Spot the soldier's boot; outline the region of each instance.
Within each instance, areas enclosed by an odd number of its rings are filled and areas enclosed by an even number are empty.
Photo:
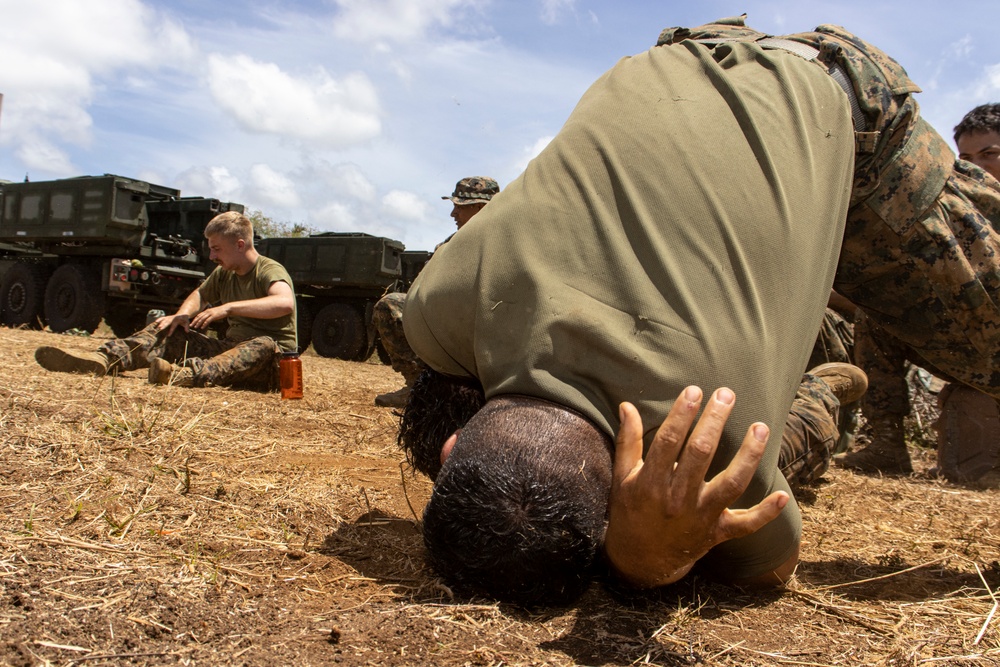
[[[410,385],[406,385],[396,391],[380,394],[375,397],[375,405],[381,407],[404,408],[408,401],[411,391]]]
[[[53,346],[41,346],[36,349],[35,356],[36,362],[47,370],[55,372],[64,372],[82,374],[90,374],[98,377],[102,377],[107,374],[110,364],[109,358],[101,352],[87,352],[67,351]]]
[[[941,392],[939,399],[940,416],[935,425],[938,435],[938,465],[929,472],[941,475],[953,482],[970,483],[988,488],[995,488],[1000,480],[1000,406],[995,398],[970,387],[953,384]]]
[[[876,418],[871,422],[872,432],[871,443],[863,449],[841,455],[834,458],[835,462],[841,467],[869,473],[900,474],[911,474],[913,470],[904,435],[903,416],[890,414]]]
[[[408,367],[402,371],[403,376],[406,383],[405,386],[395,391],[377,395],[375,399],[375,405],[380,407],[405,408],[408,402],[413,387],[422,370],[419,364],[412,364],[412,368]]]
[[[190,368],[177,366],[160,358],[153,358],[150,363],[148,374],[148,383],[158,385],[170,385],[184,387],[193,387],[193,374]]]
[[[808,373],[819,378],[828,385],[831,391],[838,399],[842,405],[853,403],[860,399],[867,390],[868,382],[867,376],[862,369],[851,364],[838,362],[833,362],[820,365],[808,371]]]

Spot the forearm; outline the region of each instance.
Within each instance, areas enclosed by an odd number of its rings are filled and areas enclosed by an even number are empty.
[[[294,300],[284,295],[270,295],[257,299],[233,302],[226,304],[228,315],[260,319],[273,319],[290,314],[294,311]]]
[[[175,313],[175,316],[180,315],[186,315],[189,319],[195,316],[202,309],[202,302],[199,290],[196,290],[187,296]]]

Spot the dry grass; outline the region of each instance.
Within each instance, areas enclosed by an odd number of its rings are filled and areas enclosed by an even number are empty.
[[[301,401],[229,390],[150,387],[141,372],[105,380],[47,373],[36,366],[31,353],[41,343],[93,349],[95,340],[0,329],[4,352],[0,383],[0,664],[465,665],[1000,665],[1000,621],[996,618],[1000,547],[997,525],[1000,492],[965,489],[918,474],[906,479],[877,479],[835,470],[801,497],[805,519],[803,561],[790,589],[762,596],[693,578],[657,592],[640,594],[597,583],[575,606],[534,614],[478,600],[458,600],[424,567],[417,518],[428,496],[429,484],[403,471],[394,443],[395,417],[371,404],[375,393],[396,388],[399,379],[386,367],[305,356],[306,398]],[[933,453],[922,451],[916,465],[924,471],[933,463]]]

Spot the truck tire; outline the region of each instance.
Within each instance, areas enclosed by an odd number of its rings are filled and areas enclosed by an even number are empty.
[[[334,303],[323,307],[315,317],[312,328],[312,345],[318,355],[356,361],[362,359],[366,352],[369,352],[366,327],[363,316],[356,307],[343,303]]]
[[[64,264],[54,271],[45,290],[45,315],[48,326],[54,332],[59,333],[72,329],[76,329],[92,333],[96,330],[104,314],[104,294],[100,289],[99,279],[96,273],[88,268],[77,264]]]
[[[44,325],[44,297],[49,270],[47,265],[30,262],[18,262],[9,268],[0,284],[0,320],[5,325],[13,327],[24,326],[35,329],[41,329]]]
[[[303,354],[309,346],[312,340],[313,315],[309,305],[302,299],[298,299],[296,307],[296,323],[298,351]]]
[[[114,307],[109,309],[104,315],[104,320],[117,338],[125,338],[142,329],[146,326],[146,311],[142,311],[125,307]]]

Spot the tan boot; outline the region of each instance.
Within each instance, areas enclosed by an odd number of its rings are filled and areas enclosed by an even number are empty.
[[[42,346],[35,350],[35,358],[37,363],[47,370],[55,372],[64,372],[82,374],[91,374],[98,377],[102,377],[107,374],[109,366],[109,360],[107,356],[99,352],[85,352],[67,351],[56,347]]]
[[[872,420],[872,441],[868,446],[860,450],[835,457],[835,462],[841,467],[869,473],[900,474],[911,474],[913,469],[905,441],[902,415],[885,415]]]
[[[868,380],[867,375],[858,367],[848,363],[832,362],[815,367],[807,372],[819,378],[830,387],[831,392],[836,396],[842,405],[856,402],[867,392]]]
[[[155,358],[151,360],[148,372],[148,383],[158,385],[170,385],[182,387],[193,387],[193,375],[190,368],[180,367],[174,365],[160,358]]]
[[[375,405],[381,407],[404,408],[408,401],[412,389],[407,385],[395,391],[386,393],[380,394],[375,397]]]

